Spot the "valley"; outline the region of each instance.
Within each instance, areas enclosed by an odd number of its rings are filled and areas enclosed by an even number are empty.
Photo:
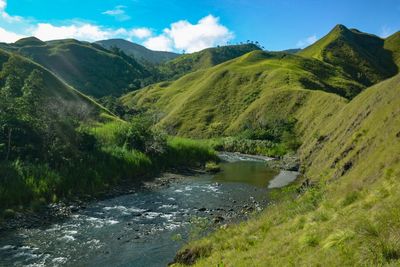
[[[31,36],[12,43],[0,44],[0,234],[0,265],[77,266],[108,266],[118,260],[118,266],[188,266],[397,266],[400,262],[400,219],[398,190],[400,174],[400,31],[383,38],[338,24],[324,37],[303,49],[271,52],[252,42],[207,48],[198,52],[181,54],[151,50],[123,39],[111,39],[91,43],[72,39],[44,41]],[[83,205],[63,218],[41,225],[1,228],[10,221],[26,213],[39,215],[47,206],[83,200]],[[133,190],[120,195],[106,195],[114,189],[126,185]],[[160,186],[147,185],[170,173],[173,177]]]

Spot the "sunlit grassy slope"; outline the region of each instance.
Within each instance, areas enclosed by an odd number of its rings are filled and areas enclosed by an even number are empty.
[[[338,96],[352,97],[360,92],[364,87],[351,79],[348,75],[336,68],[321,61],[283,53],[271,53],[259,51],[253,51],[241,57],[216,66],[187,75],[174,82],[165,82],[153,85],[125,96],[122,99],[125,104],[133,108],[151,110],[163,118],[160,122],[169,132],[181,135],[200,137],[205,137],[234,134],[247,127],[260,126],[270,117],[280,116],[285,117],[298,115],[299,118],[306,118],[314,112],[318,114],[316,105],[326,103],[325,108],[335,107],[346,102],[344,98]]]
[[[47,98],[52,99],[64,104],[66,109],[68,107],[75,109],[79,109],[86,110],[96,117],[101,114],[112,119],[114,116],[107,111],[107,110],[92,99],[73,88],[49,70],[38,64],[22,56],[14,55],[14,57],[18,58],[15,68],[20,68],[27,75],[35,69],[40,71],[42,73],[44,85],[43,91],[46,97],[46,99],[41,99],[47,104],[51,104],[51,101],[47,101]],[[12,53],[0,49],[0,71],[3,64],[7,62],[12,57]],[[56,109],[61,110],[60,106]],[[26,78],[25,76],[20,78]]]
[[[314,186],[304,189],[305,193],[298,196],[296,191],[290,188],[260,215],[248,222],[219,231],[204,239],[190,244],[185,254],[199,256],[196,266],[398,266],[400,262],[400,211],[398,207],[400,199],[399,189],[400,181],[400,74],[393,78],[367,89],[347,104],[338,109],[330,116],[325,116],[324,123],[320,123],[318,127],[305,128],[304,143],[300,150],[305,176],[313,181]],[[332,113],[321,109],[320,113]]]
[[[109,95],[119,95],[138,87],[135,82],[150,75],[144,67],[136,62],[133,58],[120,56],[112,53],[99,45],[82,42],[71,39],[43,42],[36,38],[30,37],[18,41],[14,43],[3,47],[7,49],[11,50],[29,58],[42,65],[55,73],[77,89],[83,93],[93,96],[98,97]]]
[[[392,55],[393,50],[400,48],[400,43],[396,40],[389,38],[385,40],[373,35],[361,32],[355,29],[349,29],[342,25],[337,25],[332,31],[323,38],[312,45],[298,52],[298,54],[307,57],[312,57],[342,68],[347,73],[355,80],[367,86],[368,86],[391,76],[397,73],[397,67]]]
[[[385,43],[384,48],[390,51],[391,51],[392,55],[393,58],[398,67],[400,68],[400,31],[397,32],[390,36],[385,40]]]
[[[260,48],[253,44],[244,44],[240,45],[231,45],[218,47],[208,48],[198,52],[182,55],[159,66],[159,69],[162,75],[167,79],[176,79],[186,74],[197,70],[211,67],[243,55],[249,52],[253,51],[260,50]]]

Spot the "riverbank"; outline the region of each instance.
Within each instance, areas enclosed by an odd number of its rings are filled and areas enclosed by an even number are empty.
[[[69,217],[75,212],[86,208],[86,206],[92,202],[117,197],[122,195],[131,194],[143,190],[155,190],[163,187],[167,187],[172,184],[194,176],[207,173],[206,168],[180,168],[178,169],[173,169],[158,176],[148,177],[140,181],[125,180],[114,186],[108,190],[98,192],[92,195],[86,195],[68,199],[46,205],[42,205],[39,209],[34,211],[27,209],[15,211],[7,217],[0,220],[0,233],[15,230],[21,228],[31,228],[45,226]],[[296,170],[297,158],[293,156],[290,156],[279,159],[258,155],[251,155],[235,152],[219,152],[219,156],[222,161],[230,162],[240,160],[250,160],[263,161],[272,168],[292,171]],[[252,206],[248,204],[258,204],[256,203],[247,203],[243,205],[243,213],[253,212],[259,205]],[[235,217],[230,215],[228,216],[218,216],[221,217]],[[289,177],[294,174],[288,173]],[[274,188],[274,181],[271,181]]]
[[[110,266],[117,256],[119,264],[129,266],[163,266],[172,261],[175,254],[181,246],[206,234],[252,217],[268,204],[267,184],[278,174],[266,166],[265,162],[254,160],[249,161],[227,162],[220,164],[222,172],[215,174],[200,172],[179,175],[168,173],[146,183],[138,190],[110,198],[88,202],[81,206],[69,216],[49,224],[31,228],[23,228],[5,232],[0,239],[0,264],[6,265],[17,261],[23,265],[35,264],[52,265],[53,260],[79,266],[85,265]],[[258,178],[262,183],[254,182]],[[156,248],[157,256],[153,253]]]
[[[15,230],[21,228],[32,228],[45,226],[70,217],[73,213],[86,208],[86,206],[93,202],[116,197],[123,195],[130,194],[143,190],[154,190],[163,187],[167,187],[186,178],[205,173],[205,171],[201,169],[187,169],[174,170],[176,172],[166,172],[158,176],[151,178],[147,178],[140,182],[132,183],[132,181],[124,181],[107,191],[99,192],[95,195],[87,195],[50,204],[44,205],[35,211],[29,210],[14,211],[12,217],[0,219],[0,235],[2,232]]]

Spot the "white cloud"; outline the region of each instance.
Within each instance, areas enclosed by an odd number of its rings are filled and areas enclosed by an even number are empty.
[[[24,37],[26,36],[21,35],[11,32],[8,31],[0,27],[0,42],[11,43],[12,43]],[[1,1],[0,3],[1,5]]]
[[[164,35],[160,35],[158,36],[149,38],[143,43],[147,48],[158,51],[173,51],[173,43],[171,39]]]
[[[11,16],[5,11],[7,4],[6,0],[0,0],[0,16],[5,22],[10,23],[16,22],[20,22],[22,21],[22,17],[16,16]]]
[[[115,9],[104,11],[106,12],[102,12],[102,14],[111,16],[120,21],[125,21],[130,19],[130,16],[127,15],[125,11],[126,7],[127,6],[119,5],[114,8]]]
[[[300,40],[297,42],[296,46],[300,48],[304,48],[310,45],[311,45],[317,41],[317,37],[314,33],[314,35],[308,37],[304,39]]]
[[[65,26],[55,26],[51,24],[45,23],[40,23],[32,30],[32,35],[40,39],[45,41],[49,40],[69,38],[75,38],[81,40],[89,41],[93,41],[110,38],[119,31],[105,30],[100,28],[99,26],[90,24],[73,25]]]
[[[147,38],[151,36],[152,34],[152,30],[148,28],[142,27],[144,28],[140,28],[132,29],[130,32],[130,34],[134,37],[141,39]]]
[[[72,38],[85,41],[94,41],[113,38],[122,38],[130,40],[138,39],[143,40],[143,45],[151,49],[163,51],[178,51],[195,52],[210,47],[218,45],[224,45],[234,37],[233,33],[226,27],[220,23],[219,18],[209,15],[201,19],[195,25],[186,20],[182,20],[171,24],[169,28],[164,29],[162,33],[154,37],[151,28],[142,27],[138,28],[109,28],[96,24],[74,20],[59,24],[55,24],[38,22],[33,19],[29,19],[17,16],[11,16],[6,12],[7,0],[0,0],[0,38],[0,42],[14,42],[23,37],[30,36],[34,36],[44,41],[59,39]],[[115,9],[103,12],[103,14],[113,16],[119,19],[123,19],[125,15],[125,6],[116,6]]]
[[[386,38],[393,34],[395,31],[391,28],[386,25],[382,27],[379,36],[383,38]]]
[[[6,1],[4,0],[0,0],[0,11],[4,11],[6,6]]]
[[[186,20],[182,20],[171,24],[170,28],[164,29],[163,34],[151,38],[143,44],[152,50],[155,47],[162,48],[169,48],[169,50],[184,50],[189,53],[198,51],[213,46],[226,44],[229,40],[233,39],[234,35],[231,31],[219,22],[219,18],[213,16],[213,15],[209,15],[197,21],[197,24],[192,24]],[[155,43],[160,41],[160,44]]]

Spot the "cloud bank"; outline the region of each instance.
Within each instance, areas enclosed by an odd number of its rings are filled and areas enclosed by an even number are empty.
[[[14,42],[24,37],[34,36],[44,41],[59,39],[72,38],[91,42],[105,39],[116,38],[121,38],[140,43],[150,49],[162,51],[178,51],[195,52],[210,47],[218,45],[223,45],[234,38],[234,34],[225,26],[221,24],[219,18],[212,15],[205,16],[194,24],[186,20],[182,20],[172,23],[159,34],[154,34],[152,29],[146,27],[132,28],[109,28],[101,25],[75,20],[66,22],[59,25],[50,23],[38,22],[33,19],[29,19],[18,16],[12,16],[6,12],[7,4],[7,0],[0,0],[0,42],[5,42],[9,43]],[[131,19],[125,12],[126,6],[119,5],[113,9],[102,12],[103,15],[111,16],[120,21]]]
[[[219,18],[209,15],[197,21],[197,24],[192,24],[186,20],[182,20],[171,24],[170,28],[166,28],[161,35],[150,38],[143,44],[149,48],[155,50],[172,50],[174,49],[179,51],[183,50],[190,53],[198,51],[208,47],[225,44],[229,41],[234,38],[233,33],[220,23]]]

